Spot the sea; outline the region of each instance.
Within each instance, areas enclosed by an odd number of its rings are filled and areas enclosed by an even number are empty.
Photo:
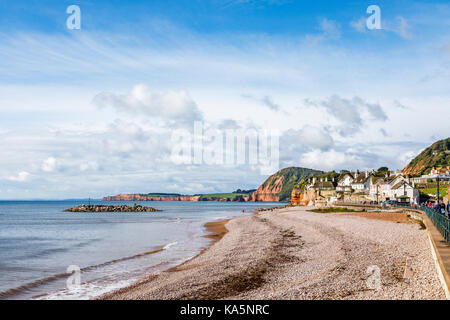
[[[259,208],[281,206],[285,203],[225,202],[203,201],[198,202],[184,201],[160,201],[138,202],[89,200],[91,204],[130,205],[135,203],[160,209],[160,212],[125,213],[85,213],[63,212],[68,208],[83,204],[88,204],[88,200],[65,200],[63,201],[0,201],[0,299],[69,299],[74,300],[91,299],[111,291],[131,284],[148,274],[156,274],[179,264],[195,256],[210,244],[212,240],[206,237],[205,223],[252,214]]]

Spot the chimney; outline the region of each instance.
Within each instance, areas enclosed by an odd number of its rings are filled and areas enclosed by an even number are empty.
[[[368,178],[369,174],[369,172],[367,171],[365,171],[365,177]]]

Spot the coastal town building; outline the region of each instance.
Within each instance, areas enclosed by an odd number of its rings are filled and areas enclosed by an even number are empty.
[[[369,192],[369,196],[372,201],[376,201],[379,202],[382,197],[384,181],[384,177],[378,177],[372,176],[370,180]]]
[[[354,180],[354,175],[350,172],[341,172],[340,176],[338,178],[336,190],[338,191],[347,192],[351,192],[352,187],[352,183]]]
[[[336,179],[320,178],[313,177],[308,180],[303,192],[303,196],[298,196],[298,199],[304,199],[308,204],[317,206],[330,204],[336,201],[353,202],[369,202],[378,203],[390,200],[398,201],[400,203],[406,203],[410,204],[419,203],[419,192],[409,180],[405,177],[401,171],[389,171],[383,176],[377,176],[374,170],[370,171],[342,171]],[[293,193],[301,191],[297,190]]]
[[[397,201],[401,203],[418,203],[419,201],[419,191],[416,189],[410,184],[404,180],[399,182],[392,186],[391,190],[391,194],[390,198]]]
[[[357,171],[357,174],[351,185],[352,189],[356,192],[365,193],[369,191],[370,187],[370,177],[373,175],[367,171],[366,172],[358,173]]]
[[[446,167],[441,167],[433,168],[431,169],[429,174],[422,175],[421,177],[417,177],[411,178],[411,182],[414,184],[433,182],[436,182],[438,177],[440,182],[450,182],[450,166],[444,166]]]

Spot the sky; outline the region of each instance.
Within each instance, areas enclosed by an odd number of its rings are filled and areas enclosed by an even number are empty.
[[[172,156],[178,142],[173,139],[176,132],[193,134],[195,123],[201,123],[204,128],[223,133],[227,130],[250,130],[275,132],[279,143],[278,168],[298,166],[322,170],[360,169],[367,170],[387,166],[392,169],[401,169],[419,152],[434,142],[450,136],[450,4],[446,1],[286,1],[282,0],[74,1],[0,0],[0,199],[40,199],[93,198],[123,193],[173,192],[187,194],[218,192],[257,188],[270,174],[251,163],[229,165],[205,161],[178,163]],[[365,21],[372,15],[366,11],[370,4],[380,7],[381,29],[368,29]],[[72,13],[65,10],[73,4],[80,8],[80,29],[69,29],[66,24]]]

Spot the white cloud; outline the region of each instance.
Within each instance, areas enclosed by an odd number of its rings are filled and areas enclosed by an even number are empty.
[[[10,176],[8,179],[8,180],[16,182],[23,182],[27,181],[30,176],[30,173],[23,171],[21,172],[20,172],[15,176]]]
[[[335,21],[326,18],[322,18],[319,22],[319,27],[320,33],[316,34],[307,34],[305,39],[307,43],[316,44],[325,40],[337,40],[341,38],[341,28],[339,23]]]
[[[326,100],[316,101],[312,101],[309,99],[305,99],[305,103],[310,106],[319,107],[324,108],[327,112],[342,124],[337,129],[342,136],[349,136],[358,133],[366,120],[386,121],[388,118],[381,106],[377,103],[371,103],[367,102],[361,98],[356,96],[351,99],[342,98],[338,95],[333,95]]]
[[[396,34],[405,39],[411,39],[413,36],[411,31],[411,27],[406,18],[405,18],[401,16],[397,16],[395,20],[396,21],[389,21],[389,20],[382,23],[382,29]]]
[[[93,102],[97,106],[102,108],[111,107],[119,111],[135,114],[145,115],[150,117],[159,118],[166,120],[186,122],[191,122],[202,119],[202,114],[195,103],[186,91],[152,92],[145,84],[138,84],[133,87],[130,93],[123,95],[108,93],[100,93],[94,97]]]
[[[52,172],[56,170],[58,166],[58,164],[57,159],[53,157],[49,157],[43,162],[42,166],[42,170],[46,172]]]
[[[398,17],[397,18],[398,22],[398,26],[395,30],[397,34],[406,39],[410,39],[412,36],[411,32],[410,31],[410,26],[406,19],[400,16]]]
[[[390,20],[382,18],[381,27],[383,31],[392,32],[405,39],[411,39],[412,37],[411,29],[411,25],[409,24],[407,19],[401,16],[397,16],[394,20]],[[363,33],[367,33],[366,22],[367,17],[362,17],[357,20],[354,20],[349,23],[351,27],[358,32]]]
[[[394,100],[394,106],[400,109],[405,110],[409,110],[410,108],[401,103],[397,100]]]
[[[316,127],[308,125],[299,130],[290,129],[284,132],[281,138],[281,144],[284,148],[288,148],[291,152],[295,147],[307,147],[317,149],[326,150],[332,147],[334,144],[333,138],[331,136],[328,132],[321,128]]]
[[[357,31],[362,33],[366,32],[366,19],[368,18],[362,17],[361,18],[355,21],[351,21],[349,25]]]
[[[398,158],[397,157],[399,163],[404,167],[420,153],[416,151],[408,151],[399,155]]]
[[[252,95],[247,94],[243,94],[242,97],[254,100],[260,103],[268,108],[273,111],[278,111],[280,110],[280,106],[276,103],[273,100],[270,96],[266,95],[260,98],[256,97],[255,97]]]
[[[324,18],[320,21],[320,27],[323,32],[324,37],[332,39],[338,39],[342,36],[341,35],[340,25],[335,21]]]
[[[91,170],[94,171],[98,170],[100,166],[99,165],[97,161],[87,161],[89,162],[84,162],[81,164],[80,165],[80,170],[83,171],[87,171]]]
[[[364,162],[358,155],[350,153],[342,152],[338,152],[333,149],[328,151],[314,150],[306,153],[302,155],[299,161],[301,165],[310,168],[319,168],[323,170],[337,170],[349,168],[360,168],[364,166]]]

